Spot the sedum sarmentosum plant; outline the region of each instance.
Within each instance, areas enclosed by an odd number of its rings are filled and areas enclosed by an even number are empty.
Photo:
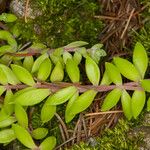
[[[112,90],[107,95],[101,107],[101,111],[107,111],[114,107],[118,102],[121,99],[122,106],[124,114],[129,121],[132,117],[136,119],[141,112],[145,104],[146,100],[145,92],[150,92],[150,80],[144,78],[148,65],[148,58],[145,50],[141,43],[137,42],[133,52],[133,63],[132,63],[125,59],[118,57],[113,58],[113,62],[105,62],[105,71],[103,77],[101,77],[98,64],[101,57],[107,55],[103,49],[101,44],[97,44],[89,49],[83,47],[89,43],[81,41],[77,41],[69,44],[63,47],[51,50],[44,45],[39,43],[35,43],[23,51],[20,45],[18,45],[12,34],[8,31],[0,30],[0,39],[6,41],[7,45],[1,45],[0,50],[0,95],[4,97],[4,101],[1,103],[0,116],[0,143],[7,144],[17,138],[23,145],[30,149],[49,150],[54,148],[56,144],[56,138],[53,136],[48,136],[48,129],[44,128],[44,124],[51,120],[55,116],[57,105],[67,104],[64,116],[66,123],[70,123],[76,115],[88,108],[93,101],[98,92],[100,92]],[[43,103],[40,116],[42,124],[40,127],[32,130],[29,127],[29,120],[27,112],[28,107],[33,107],[38,103]],[[81,84],[82,80],[82,76],[79,65],[82,62],[85,66],[85,72],[88,79],[91,84],[87,85]],[[147,101],[147,110],[150,111],[150,97]],[[127,83],[123,83],[123,76],[132,82]],[[41,144],[37,145],[35,141],[41,139]],[[128,92],[129,89],[133,91],[132,97]],[[69,81],[67,82],[61,82],[63,81]]]

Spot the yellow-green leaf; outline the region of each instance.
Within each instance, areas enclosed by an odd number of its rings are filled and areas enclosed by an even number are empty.
[[[5,92],[6,88],[4,86],[0,86],[0,96]]]
[[[117,67],[110,63],[107,62],[105,63],[106,71],[107,72],[109,77],[113,83],[117,85],[121,85],[122,83],[122,78],[120,73]]]
[[[41,149],[39,150],[53,150],[55,148],[56,142],[56,138],[53,136],[49,136],[51,137],[46,138],[41,144],[39,148]]]
[[[58,105],[64,103],[72,97],[77,90],[78,89],[74,86],[70,86],[65,88],[64,88],[55,93],[51,96],[49,97],[47,101],[49,102],[46,102],[50,105]]]
[[[109,76],[108,77],[108,73],[105,69],[105,71],[102,78],[100,85],[108,85],[112,83],[112,82]]]
[[[66,64],[66,70],[69,77],[73,83],[78,82],[79,82],[80,78],[80,71],[78,66],[74,60],[72,59],[67,59]]]
[[[121,98],[121,101],[124,114],[129,121],[132,117],[131,104],[131,98],[127,91],[125,90],[123,90]]]
[[[31,132],[33,133],[31,133],[33,138],[39,140],[39,139],[43,139],[48,133],[48,129],[46,128],[39,128],[35,129]]]
[[[100,76],[100,71],[98,66],[93,59],[88,56],[86,58],[85,67],[87,76],[90,82],[94,85],[98,85],[99,84]]]
[[[104,111],[108,111],[109,110],[117,104],[121,96],[122,92],[122,90],[117,88],[115,89],[114,89],[109,93],[108,94],[105,98],[103,103],[102,106],[101,110]]]
[[[33,56],[26,56],[24,59],[23,64],[24,69],[25,68],[30,72],[31,72],[33,65],[34,61]]]
[[[28,90],[24,92],[17,96],[13,95],[15,96],[14,99],[15,97],[15,102],[23,106],[32,106],[39,103],[45,99],[49,94],[50,96],[50,92],[51,93],[49,89],[31,89],[33,90]]]
[[[15,104],[15,116],[18,122],[18,124],[20,124],[22,126],[27,129],[28,127],[28,117],[26,112],[22,106],[18,104]]]
[[[33,86],[35,83],[32,76],[29,72],[29,71],[22,67],[18,65],[12,64],[11,66],[12,70],[20,81],[30,86]]]
[[[24,128],[17,124],[13,124],[12,127],[18,140],[25,146],[28,148],[35,149],[36,147],[36,146],[31,136],[28,131]]]
[[[40,65],[39,67],[38,74],[37,78],[40,80],[41,80],[45,81],[49,76],[51,72],[52,66],[52,64],[49,58],[46,58]]]
[[[0,119],[0,128],[8,127],[9,126],[15,122],[16,120],[14,117],[10,116],[8,117],[7,117],[4,119]]]
[[[115,64],[119,70],[122,75],[128,79],[134,81],[138,81],[142,78],[141,77],[138,71],[132,63],[125,59],[118,57],[116,57],[113,59]]]
[[[77,65],[80,64],[81,60],[82,60],[82,56],[81,53],[80,53],[77,51],[76,50],[73,56],[73,59]]]
[[[3,70],[0,68],[0,84],[6,85],[8,82],[7,83],[7,78]]]
[[[150,96],[147,101],[147,111],[150,111]]]
[[[0,67],[4,73],[7,79],[7,82],[13,85],[15,85],[19,83],[20,83],[20,82],[10,68],[2,64],[0,64]]]
[[[150,80],[149,79],[145,79],[141,81],[141,85],[143,89],[144,88],[145,91],[150,92]]]
[[[145,91],[134,91],[133,96],[132,94],[131,105],[132,113],[134,118],[136,119],[141,112],[145,104],[146,94],[145,96]]]
[[[47,104],[49,103],[48,99],[44,104],[41,110],[41,119],[42,123],[44,123],[50,121],[53,117],[56,111],[56,106],[55,105],[51,105]]]
[[[1,130],[0,133],[0,143],[8,143],[16,139],[16,137],[14,131],[11,129],[3,129],[5,130]]]
[[[64,76],[64,72],[62,64],[61,64],[59,60],[56,65],[52,71],[50,78],[50,81],[53,82],[59,82],[63,80]]]
[[[32,73],[33,73],[37,72],[41,63],[47,58],[48,58],[48,54],[46,53],[44,53],[44,54],[38,57],[35,61],[32,68]]]
[[[146,51],[144,47],[141,43],[137,42],[134,48],[133,55],[133,62],[136,68],[139,72],[140,73],[142,78],[144,78],[144,76],[148,66],[148,57]]]
[[[66,63],[68,59],[72,59],[72,56],[69,52],[65,51],[63,53],[63,60],[65,64],[66,64]]]
[[[83,41],[76,41],[74,42],[73,42],[65,46],[65,48],[74,48],[83,46],[89,44],[87,42]]]

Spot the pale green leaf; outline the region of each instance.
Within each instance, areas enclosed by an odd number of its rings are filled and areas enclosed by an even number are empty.
[[[61,89],[49,97],[47,101],[49,102],[46,102],[50,105],[58,105],[64,103],[72,97],[77,90],[78,89],[74,86],[71,86]]]
[[[25,68],[30,72],[31,72],[34,62],[33,56],[27,56],[24,58],[23,65],[24,69]]]
[[[9,126],[15,122],[16,122],[16,121],[15,117],[9,116],[10,117],[6,117],[5,120],[3,117],[3,121],[1,118],[0,123],[0,128],[8,127]]]
[[[85,67],[87,76],[90,82],[94,85],[98,85],[99,84],[100,76],[100,71],[98,66],[94,61],[93,59],[88,56],[86,58]]]
[[[78,82],[79,82],[80,78],[80,71],[78,66],[74,60],[72,59],[68,59],[66,63],[66,71],[69,77],[73,83]]]
[[[141,77],[138,71],[132,63],[125,59],[118,57],[116,57],[113,59],[115,64],[119,70],[122,75],[128,79],[134,81],[140,81]]]
[[[8,84],[7,79],[7,77],[2,69],[0,67],[0,84],[4,85]]]
[[[28,86],[33,86],[35,83],[35,81],[34,81],[32,76],[29,72],[29,71],[22,67],[18,65],[12,64],[11,66],[12,70],[20,81],[25,84],[30,85]]]
[[[144,78],[144,76],[148,66],[148,57],[146,51],[144,47],[141,43],[137,42],[134,49],[133,54],[133,62],[136,68],[139,72],[140,73],[142,78]]]
[[[132,116],[131,105],[131,98],[127,91],[125,90],[123,90],[121,98],[121,101],[124,114],[128,120],[131,120]]]
[[[107,62],[105,63],[106,71],[107,72],[109,77],[113,83],[117,85],[121,85],[122,83],[122,78],[120,73],[117,67],[110,63]]]
[[[147,101],[147,111],[150,111],[150,96]]]
[[[76,50],[73,56],[73,59],[77,65],[79,65],[82,59],[82,57],[81,53],[80,53],[77,51]]]
[[[22,126],[27,129],[28,127],[28,117],[26,112],[22,106],[18,104],[15,104],[15,116],[18,122],[18,124],[20,124]]]
[[[108,77],[108,73],[105,69],[105,71],[102,78],[100,85],[108,85],[112,83],[112,82],[109,76]]]
[[[13,124],[12,127],[18,140],[25,146],[32,149],[36,148],[36,146],[31,136],[28,131],[24,128],[17,124]]]
[[[28,90],[24,92],[17,96],[13,95],[15,96],[14,99],[15,97],[15,102],[23,106],[32,106],[39,103],[45,99],[49,94],[50,96],[50,92],[51,93],[49,89],[31,89],[33,90]]]
[[[0,86],[0,96],[5,92],[6,88],[4,86]]]
[[[143,89],[144,88],[145,91],[150,92],[150,80],[149,79],[145,79],[141,81],[141,85]]]
[[[68,52],[66,50],[63,54],[63,60],[65,64],[66,64],[66,63],[68,59],[72,59],[72,55]]]
[[[65,48],[74,48],[84,46],[88,44],[87,42],[83,41],[76,41],[74,42],[73,42],[65,46]]]
[[[14,131],[11,129],[3,129],[5,130],[1,130],[0,133],[0,143],[8,143],[16,139],[16,137]]]
[[[49,58],[46,58],[40,65],[39,67],[38,74],[37,78],[40,80],[41,80],[45,81],[49,76],[51,72],[52,68],[52,64]]]
[[[36,128],[38,129],[34,129],[31,134],[33,138],[39,140],[39,139],[43,139],[48,133],[48,129],[46,128]]]
[[[146,94],[145,96],[145,91],[134,91],[133,96],[132,94],[131,105],[132,113],[134,118],[136,119],[141,112],[145,104]]]
[[[39,148],[41,149],[39,150],[53,150],[55,148],[56,144],[56,138],[53,136],[49,136],[51,137],[46,138],[41,144]]]
[[[118,102],[121,96],[122,92],[122,90],[117,88],[115,89],[114,89],[110,92],[109,92],[105,98],[103,103],[102,106],[101,111],[107,111],[114,107],[116,105],[117,105]]]

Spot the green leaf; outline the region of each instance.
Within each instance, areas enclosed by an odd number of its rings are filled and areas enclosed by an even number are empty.
[[[79,82],[80,78],[80,71],[78,66],[73,59],[68,59],[66,63],[66,71],[69,77],[73,83],[78,82]]]
[[[65,64],[66,64],[66,63],[68,59],[72,59],[72,55],[68,52],[66,50],[63,54],[63,60]]]
[[[87,91],[80,95],[73,103],[70,107],[68,112],[70,113],[67,115],[72,115],[72,116],[77,114],[83,111],[88,108],[93,101],[97,93],[97,91],[93,90],[87,90]],[[69,121],[71,121],[70,119]]]
[[[0,86],[0,96],[5,92],[6,88],[4,86]]]
[[[77,90],[78,89],[74,86],[71,86],[61,89],[57,92],[50,96],[47,101],[49,102],[46,102],[50,105],[58,105],[64,103],[72,97]]]
[[[38,128],[34,130],[33,129],[32,133],[31,133],[33,138],[39,140],[39,139],[43,139],[48,133],[48,129],[46,128]]]
[[[136,68],[139,72],[141,75],[143,79],[148,66],[148,57],[146,51],[144,47],[141,43],[137,42],[134,49],[133,54],[133,62]]]
[[[73,56],[73,59],[77,65],[79,65],[82,59],[82,57],[81,53],[80,53],[77,51],[76,50]]]
[[[41,64],[38,71],[38,76],[36,77],[40,80],[41,80],[45,81],[49,76],[51,72],[52,68],[52,64],[49,58],[46,58]]]
[[[18,122],[18,124],[20,124],[22,126],[27,129],[28,127],[28,117],[26,112],[22,106],[18,104],[15,104],[15,116]]]
[[[31,89],[33,90],[28,90],[24,92],[17,96],[13,95],[15,96],[15,102],[23,106],[32,106],[39,103],[45,99],[49,94],[50,96],[50,92],[51,93],[49,89]]]
[[[144,88],[145,91],[150,92],[150,80],[149,79],[145,79],[141,81],[141,85],[143,89]]]
[[[6,23],[9,22],[13,22],[17,20],[17,18],[14,14],[6,13],[2,13],[0,16],[0,20],[6,22]]]
[[[124,114],[128,120],[131,120],[132,116],[131,105],[131,98],[127,91],[125,90],[123,90],[121,98],[121,101]]]
[[[146,94],[145,96],[145,91],[134,91],[133,96],[132,94],[131,105],[132,113],[134,118],[136,119],[141,112],[145,104]]]
[[[0,128],[4,128],[9,126],[15,122],[16,122],[16,119],[14,117],[10,116],[8,117],[7,117],[4,119],[0,119]]]
[[[53,150],[55,148],[56,142],[56,138],[53,136],[49,136],[51,137],[46,138],[41,144],[39,148],[41,149],[39,150]]]
[[[35,83],[32,76],[29,72],[29,71],[22,67],[14,64],[11,65],[12,70],[20,81],[25,84],[30,85],[28,86],[33,86]]]
[[[150,96],[147,101],[147,111],[150,111]]]
[[[38,57],[35,61],[33,65],[32,70],[31,72],[34,73],[38,71],[41,63],[47,58],[48,58],[48,54],[46,53],[44,53],[44,54]]]
[[[100,76],[100,71],[98,66],[94,61],[93,59],[88,56],[86,58],[85,67],[87,76],[90,82],[94,85],[98,85],[99,84]]]
[[[4,85],[8,84],[6,75],[5,75],[4,71],[0,68],[0,84]]]
[[[9,52],[14,52],[13,48],[11,47],[13,46],[8,45],[4,45],[0,47],[0,56],[1,56],[6,53]]]
[[[105,69],[105,71],[102,78],[100,85],[110,85],[112,82],[109,76],[108,77],[108,73]]]
[[[109,93],[108,94],[105,98],[103,103],[102,106],[101,111],[108,111],[109,110],[117,104],[121,96],[122,92],[122,90],[117,88],[115,89],[114,89]]]
[[[53,82],[59,82],[63,80],[64,76],[64,72],[62,64],[61,64],[59,60],[56,65],[52,71],[50,78],[50,81]]]
[[[28,131],[24,128],[17,124],[13,124],[12,127],[18,140],[25,146],[32,149],[36,148],[36,146],[31,136]]]
[[[4,100],[4,104],[3,107],[5,111],[8,115],[11,115],[14,111],[14,106],[13,101],[14,103],[12,96],[13,98],[13,94],[11,90],[7,90],[6,93]]]
[[[0,64],[0,70],[1,68],[4,73],[7,79],[7,82],[13,85],[19,84],[20,82],[10,68],[2,64]]]
[[[0,143],[8,143],[16,139],[16,137],[14,131],[11,129],[3,129],[5,130],[1,130],[0,133]]]
[[[84,46],[88,44],[87,42],[81,41],[76,41],[74,42],[73,42],[65,46],[65,48],[74,48]]]
[[[118,57],[116,57],[113,59],[115,64],[119,70],[122,75],[128,79],[134,81],[138,81],[142,78],[141,77],[139,73],[133,64],[125,59]]]
[[[31,72],[34,62],[33,56],[27,56],[24,58],[23,65],[24,69],[25,68],[30,72]]]
[[[70,99],[68,102],[67,107],[66,105],[65,116],[65,122],[67,123],[71,121],[75,116],[73,113],[73,115],[69,112],[71,112],[71,108],[73,104],[75,101],[76,100],[77,100],[79,96],[79,92],[77,90],[75,94],[74,92],[74,94]]]
[[[44,104],[41,110],[41,117],[42,123],[45,123],[51,120],[56,112],[56,106],[54,105],[49,105],[49,101],[47,100]]]
[[[110,63],[106,62],[105,64],[106,70],[108,74],[109,77],[113,83],[117,85],[121,85],[122,83],[122,78],[120,73],[117,67]]]

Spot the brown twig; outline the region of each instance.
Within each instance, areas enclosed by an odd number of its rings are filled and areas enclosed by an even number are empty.
[[[29,4],[29,0],[26,0],[25,9],[24,15],[25,23],[27,23],[28,10]]]

